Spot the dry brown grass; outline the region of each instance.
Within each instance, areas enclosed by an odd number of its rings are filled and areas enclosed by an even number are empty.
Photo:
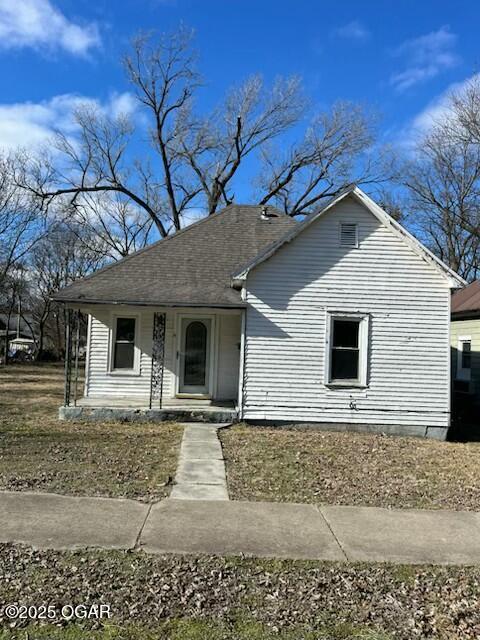
[[[229,491],[232,499],[299,502],[386,507],[467,510],[480,510],[480,443],[459,443],[439,442],[417,438],[394,437],[366,434],[323,432],[317,430],[261,428],[241,425],[220,432],[226,460]]]
[[[111,422],[74,423],[57,421],[57,412],[62,400],[63,368],[58,365],[12,365],[0,368],[0,490],[36,490],[77,495],[121,496],[154,499],[166,496],[169,491],[169,481],[175,472],[182,431],[182,427],[176,423],[134,424]]]

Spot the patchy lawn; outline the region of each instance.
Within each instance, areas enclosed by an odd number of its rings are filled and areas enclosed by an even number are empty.
[[[169,638],[177,640],[271,640],[329,639],[410,640],[414,638],[461,639],[478,638],[480,633],[480,590],[478,569],[455,567],[396,566],[383,564],[353,565],[330,563],[181,556],[148,556],[140,552],[88,551],[74,552],[42,551],[2,544],[0,548],[0,614],[0,640],[77,640],[150,639]],[[29,605],[51,604],[59,611],[65,604],[109,604],[112,616],[106,626],[92,620],[63,622],[64,628],[29,626],[29,635],[21,628],[26,621],[17,621],[17,627],[9,629],[4,607],[9,603]],[[63,624],[59,616],[55,624]]]
[[[226,462],[229,493],[233,499],[242,500],[279,501],[386,507],[467,510],[480,510],[480,443],[450,443],[421,439],[364,434],[329,432],[303,428],[276,429],[238,425],[220,432]]]
[[[183,428],[175,423],[135,424],[112,422],[62,422],[57,419],[58,406],[62,403],[63,368],[58,365],[12,365],[0,368],[0,490],[42,491],[78,495],[96,495],[116,497],[134,497],[148,500],[164,497],[169,493],[169,483],[175,472]]]
[[[45,551],[0,543],[0,640],[267,640],[408,640],[426,638],[441,640],[466,640],[480,637],[480,582],[478,568],[458,567],[396,566],[384,564],[354,564],[184,556],[160,556],[129,552],[84,550],[76,552]],[[151,498],[166,494],[165,480],[174,473],[182,429],[175,424],[59,423],[55,415],[61,400],[61,368],[53,366],[10,367],[0,369],[0,488]],[[372,499],[375,480],[383,487],[389,463],[394,470],[402,467],[402,456],[412,455],[413,447],[454,447],[453,451],[466,451],[463,464],[471,470],[474,450],[468,445],[449,445],[412,440],[342,434],[262,430],[239,426],[221,433],[228,459],[232,492],[232,462],[236,469],[238,486],[253,498],[308,500],[357,503],[356,494]],[[58,615],[51,623],[7,618],[6,604],[31,606],[52,605]],[[61,619],[63,605],[94,605],[109,604],[112,616],[108,621]],[[329,488],[322,500],[314,493],[319,475],[322,489]],[[334,470],[343,485],[336,492],[331,485]],[[458,484],[468,485],[459,471]]]

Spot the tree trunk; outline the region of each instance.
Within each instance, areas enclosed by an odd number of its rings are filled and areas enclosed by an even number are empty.
[[[39,327],[38,346],[36,355],[35,359],[37,362],[40,358],[42,353],[43,353],[44,333],[44,329],[45,323],[43,319],[41,319],[39,323]]]
[[[9,308],[7,316],[6,330],[5,337],[5,342],[4,347],[5,351],[4,364],[7,365],[8,363],[8,357],[9,335],[9,330],[10,322],[14,304],[14,298],[12,298],[12,302]]]

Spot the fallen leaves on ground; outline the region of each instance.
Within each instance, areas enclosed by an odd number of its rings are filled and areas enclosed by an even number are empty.
[[[213,619],[226,624],[241,619],[260,623],[271,630],[301,629],[306,632],[331,633],[324,638],[363,638],[368,636],[354,634],[355,630],[374,630],[396,640],[433,639],[466,640],[480,636],[480,589],[478,569],[457,567],[396,566],[383,564],[350,565],[337,563],[178,556],[148,556],[142,553],[103,551],[63,552],[38,550],[3,544],[0,548],[0,599],[1,603],[48,604],[110,604],[113,624],[142,624],[148,627],[169,619]]]
[[[480,443],[439,442],[420,438],[323,431],[305,426],[298,428],[268,428],[239,425],[220,432],[226,462],[229,493],[234,499],[249,500],[280,501],[404,508],[423,508],[465,510],[480,510]]]

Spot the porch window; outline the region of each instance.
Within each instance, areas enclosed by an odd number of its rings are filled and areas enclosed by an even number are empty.
[[[117,317],[116,319],[114,343],[113,348],[113,370],[133,370],[135,363],[135,345],[136,323],[136,319],[131,317]]]
[[[327,323],[326,356],[326,384],[334,386],[366,386],[367,382],[368,321],[368,316],[363,314],[337,313],[339,314],[328,314]]]

